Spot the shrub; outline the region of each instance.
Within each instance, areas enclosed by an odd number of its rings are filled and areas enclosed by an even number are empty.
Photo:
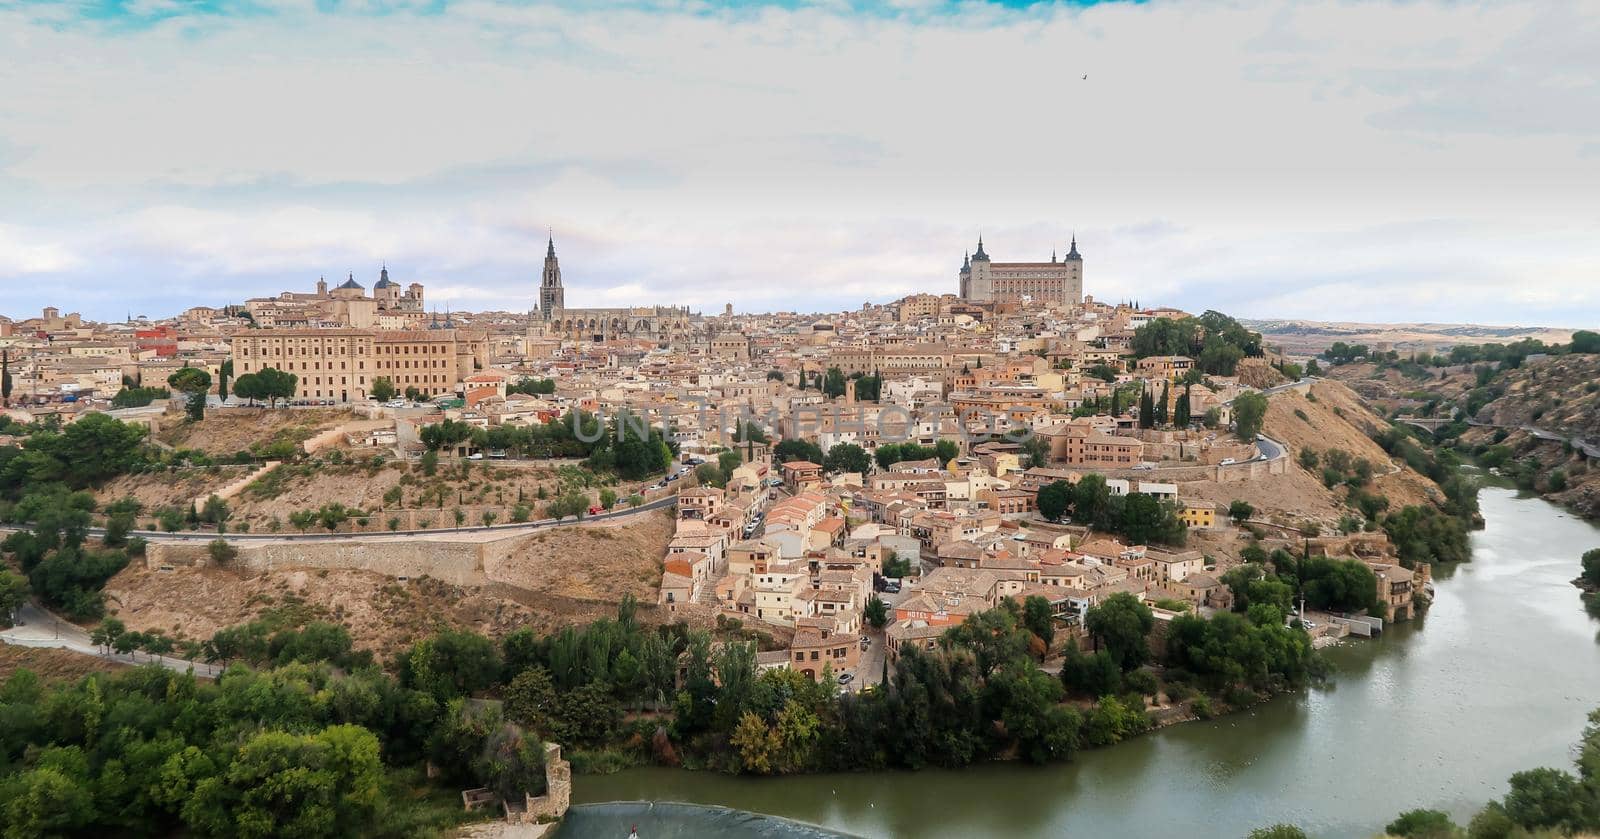
[[[224,539],[218,538],[210,542],[208,546],[208,552],[212,561],[218,565],[225,565],[237,557],[239,551]]]

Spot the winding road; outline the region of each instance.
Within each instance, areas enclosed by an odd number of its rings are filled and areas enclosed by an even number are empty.
[[[1566,443],[1583,452],[1586,457],[1593,458],[1600,458],[1600,444],[1575,436],[1570,437],[1560,432],[1552,431],[1531,425],[1517,425],[1489,423],[1468,419],[1466,423],[1470,426],[1506,429],[1523,431],[1541,440]]]
[[[56,648],[130,665],[155,663],[181,674],[192,669],[197,676],[214,679],[223,672],[222,666],[172,657],[156,657],[151,655],[108,653],[91,642],[89,634],[86,630],[42,608],[30,601],[23,604],[17,611],[18,625],[0,632],[0,642],[13,645],[41,648]]]

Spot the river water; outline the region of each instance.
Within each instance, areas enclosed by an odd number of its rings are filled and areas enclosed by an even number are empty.
[[[1543,765],[1568,767],[1589,710],[1600,705],[1600,625],[1586,615],[1573,585],[1582,552],[1600,545],[1600,529],[1544,501],[1495,487],[1480,495],[1486,527],[1473,535],[1473,562],[1436,574],[1436,600],[1423,619],[1396,625],[1378,639],[1349,641],[1327,651],[1336,669],[1331,684],[1216,720],[1183,724],[1109,748],[1081,753],[1070,763],[1047,767],[992,763],[962,770],[802,776],[762,779],[654,768],[575,779],[574,802],[680,801],[769,814],[866,837],[1242,837],[1253,828],[1277,822],[1296,822],[1316,838],[1370,837],[1401,811],[1418,807],[1443,809],[1463,820],[1487,801],[1503,794],[1511,772]],[[603,807],[583,808],[561,838],[610,837],[615,830]],[[707,822],[697,836],[755,836]],[[652,839],[648,819],[639,821],[641,839]],[[759,835],[790,835],[768,825]]]

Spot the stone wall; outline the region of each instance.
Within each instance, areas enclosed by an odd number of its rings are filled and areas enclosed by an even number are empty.
[[[334,541],[234,541],[239,554],[229,564],[257,572],[298,568],[358,569],[394,576],[418,577],[426,575],[456,585],[483,586],[491,581],[485,570],[485,556],[497,562],[516,550],[529,538],[527,533],[489,540],[464,542],[408,538],[341,539]],[[211,563],[207,544],[202,542],[167,543],[153,542],[147,546],[146,567],[205,565]]]
[[[572,788],[570,763],[561,758],[561,745],[547,741],[544,745],[545,755],[546,793],[542,796],[525,796],[526,807],[518,816],[521,821],[528,823],[554,821],[563,817],[569,808]],[[513,815],[508,808],[508,820]]]

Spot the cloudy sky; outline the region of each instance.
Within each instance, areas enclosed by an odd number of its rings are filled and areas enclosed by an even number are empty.
[[[383,260],[399,282],[425,282],[431,302],[457,309],[532,308],[547,230],[554,229],[571,306],[683,303],[706,309],[826,311],[923,291],[953,291],[962,254],[980,235],[996,260],[1046,259],[1077,231],[1090,295],[1253,316],[1600,326],[1600,2],[1519,0],[1030,4],[928,0],[781,2],[305,2],[173,0],[0,3],[0,314],[27,315],[48,304],[106,319],[238,300],[354,275],[369,288]]]

